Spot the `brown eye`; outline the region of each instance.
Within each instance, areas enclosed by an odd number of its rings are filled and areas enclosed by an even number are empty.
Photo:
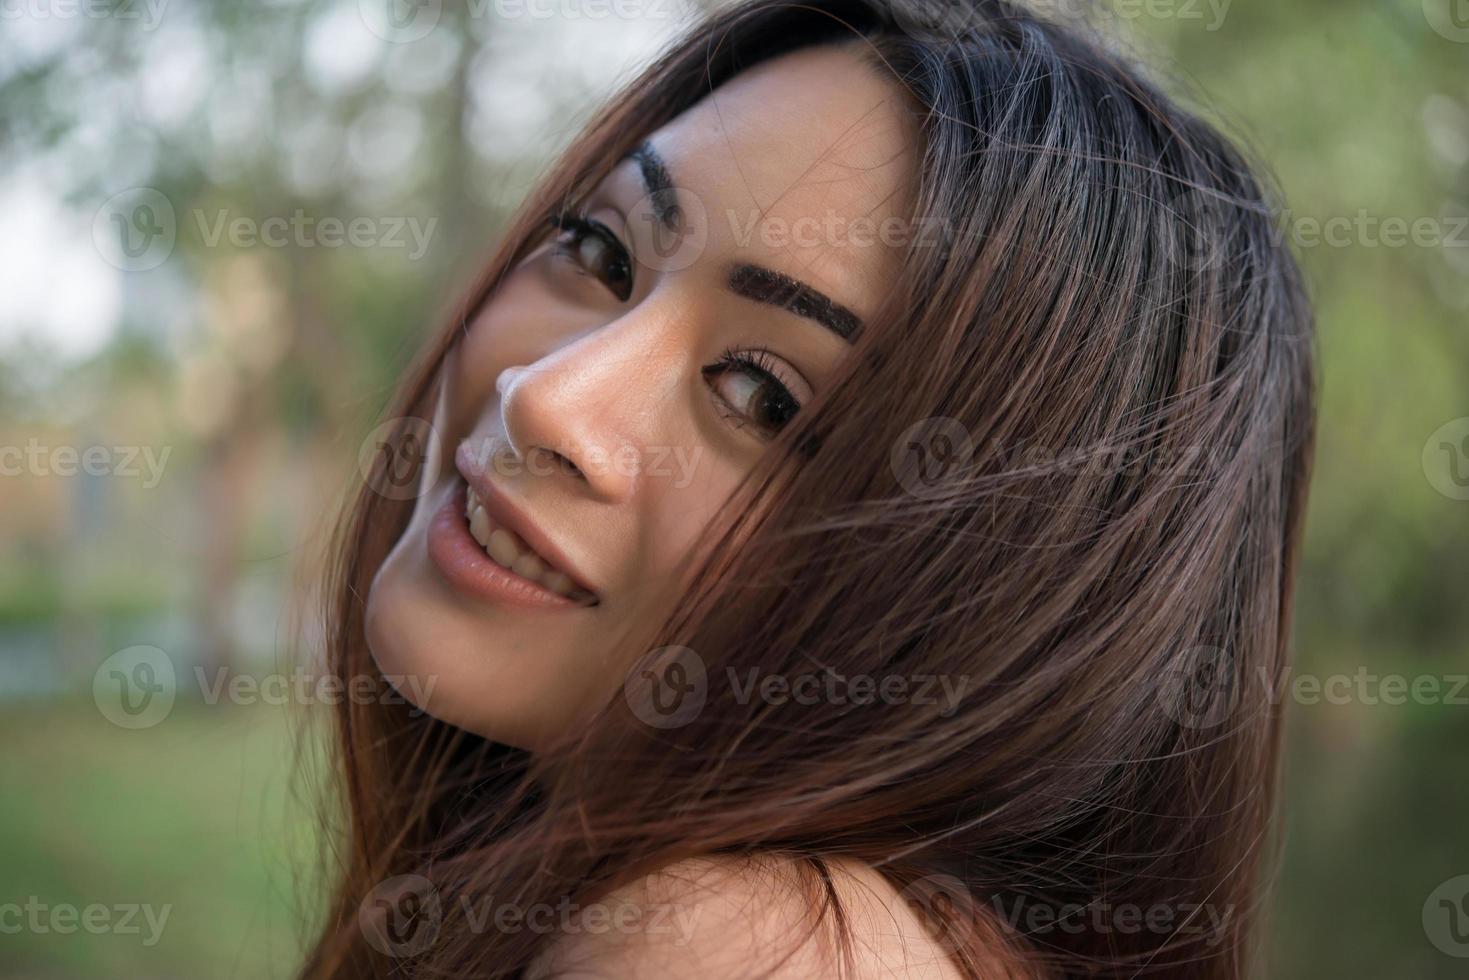
[[[560,231],[555,243],[557,253],[571,260],[582,271],[599,279],[622,302],[630,297],[633,286],[632,264],[630,255],[614,233],[602,223],[578,214],[567,213],[554,216],[552,222]]]
[[[716,398],[740,427],[751,425],[762,438],[771,438],[789,423],[800,408],[800,404],[787,386],[775,373],[775,366],[767,351],[730,350],[725,352],[717,362],[704,368],[703,372]]]

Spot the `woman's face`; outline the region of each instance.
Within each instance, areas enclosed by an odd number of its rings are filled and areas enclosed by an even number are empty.
[[[610,662],[613,645],[624,632],[644,627],[677,600],[701,534],[785,421],[828,386],[855,333],[896,277],[907,220],[917,132],[899,90],[866,67],[850,47],[802,50],[743,72],[647,139],[503,280],[444,363],[434,424],[439,448],[428,460],[410,523],[373,581],[366,628],[374,658],[401,692],[430,714],[487,737],[531,748],[621,686],[628,665]]]

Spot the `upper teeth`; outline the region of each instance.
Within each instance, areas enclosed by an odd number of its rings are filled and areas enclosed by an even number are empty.
[[[579,587],[566,575],[552,566],[509,529],[495,524],[472,487],[466,486],[465,512],[471,534],[496,563],[561,595],[583,601],[592,600],[592,595]]]

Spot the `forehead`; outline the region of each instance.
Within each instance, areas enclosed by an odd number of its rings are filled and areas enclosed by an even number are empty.
[[[862,61],[854,48],[805,49],[765,62],[734,77],[649,138],[666,164],[682,205],[695,215],[702,210],[709,229],[704,258],[757,263],[804,280],[865,317],[877,303],[883,285],[895,275],[910,210],[918,131],[900,89]],[[624,169],[625,179],[640,182],[636,165]]]

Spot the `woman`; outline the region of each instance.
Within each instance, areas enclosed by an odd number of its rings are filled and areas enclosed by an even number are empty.
[[[350,699],[337,718],[342,825],[330,913],[303,976],[914,977],[1243,976],[1249,967],[1270,847],[1280,713],[1263,694],[1283,668],[1314,415],[1310,318],[1294,264],[1273,232],[1270,200],[1231,144],[1075,29],[993,0],[927,11],[866,0],[754,1],[723,10],[695,29],[613,100],[528,197],[478,286],[403,383],[393,433],[341,528],[329,642],[334,672],[383,696]]]

